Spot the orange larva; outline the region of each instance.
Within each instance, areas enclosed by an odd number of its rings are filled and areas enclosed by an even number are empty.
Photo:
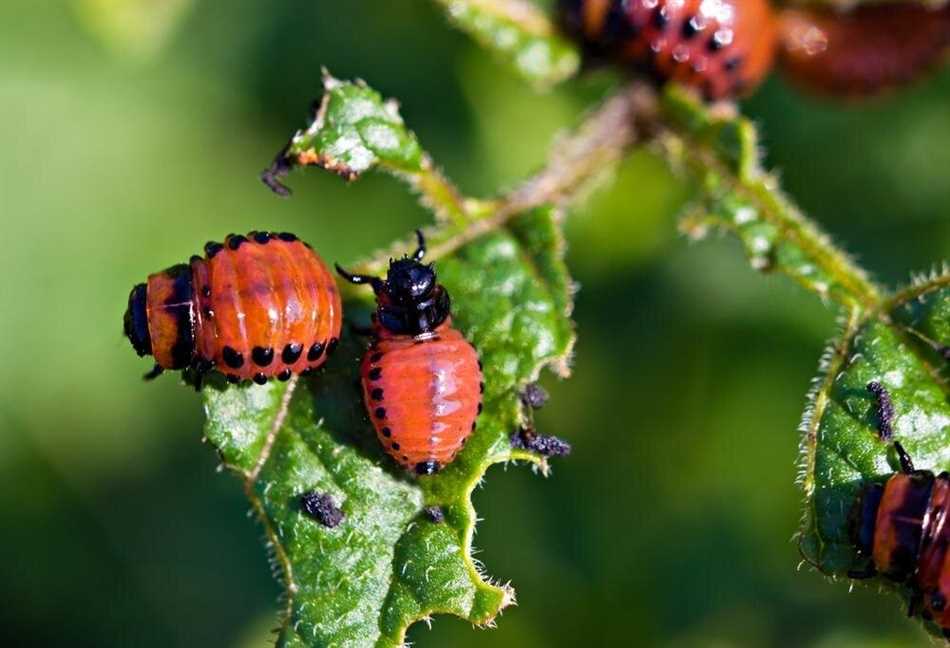
[[[419,474],[434,474],[452,461],[476,426],[476,419],[482,408],[482,372],[477,351],[451,323],[449,294],[438,282],[432,266],[420,263],[425,251],[423,235],[418,232],[419,248],[413,256],[391,261],[386,279],[349,273],[337,266],[338,272],[351,283],[371,285],[378,299],[374,319],[374,340],[365,353],[361,367],[361,382],[365,405],[380,442],[388,454],[402,466]]]
[[[889,579],[906,585],[911,594],[910,615],[918,614],[936,623],[946,637],[950,639],[950,475],[946,472],[937,475],[927,470],[917,470],[899,442],[893,442],[901,463],[901,472],[890,475],[884,484],[871,483],[864,487],[851,512],[850,521],[851,540],[857,553],[858,567],[848,574],[853,578],[869,578],[879,574]],[[878,382],[868,383],[868,389],[877,400],[877,415],[881,440],[889,441],[892,427],[893,407],[888,391]]]
[[[561,10],[568,30],[582,40],[592,56],[612,59],[653,75],[661,83],[673,80],[696,88],[711,100],[745,95],[757,87],[771,69],[776,45],[776,29],[773,12],[766,0],[561,0]]]
[[[914,81],[940,61],[950,44],[950,8],[932,9],[911,3],[862,5],[844,13],[823,9],[788,8],[780,13],[780,69],[794,83],[814,92],[835,96],[857,97],[875,94]]]
[[[322,365],[339,342],[343,308],[332,274],[311,247],[289,233],[252,232],[246,236],[229,235],[223,244],[211,242],[205,246],[206,257],[193,256],[188,264],[181,264],[150,276],[147,282],[133,287],[125,317],[125,333],[140,356],[153,355],[157,364],[147,378],[153,378],[165,370],[192,369],[199,378],[213,369],[223,372],[231,383],[247,379],[262,384],[272,377],[287,381],[294,373],[305,373]]]

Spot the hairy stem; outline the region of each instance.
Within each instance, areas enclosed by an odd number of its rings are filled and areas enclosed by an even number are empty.
[[[422,203],[435,213],[440,222],[447,222],[456,226],[464,226],[470,219],[469,209],[465,200],[454,184],[435,167],[430,158],[426,156],[423,163],[423,170],[409,177],[409,182],[420,195]]]
[[[502,226],[513,217],[537,207],[549,204],[563,204],[570,201],[584,185],[619,161],[636,141],[639,124],[646,126],[656,118],[657,105],[655,93],[644,84],[634,83],[611,96],[599,107],[588,115],[577,129],[555,143],[546,166],[507,195],[491,200],[457,199],[464,210],[464,217],[431,227],[426,231],[429,247],[427,258],[436,259],[450,254],[467,243]],[[405,254],[413,249],[416,241],[407,239],[353,267],[354,271],[367,274],[379,274],[385,271],[390,258]],[[364,291],[353,291],[352,286],[344,283],[341,287],[345,294],[355,295]]]
[[[555,143],[545,167],[508,194],[492,200],[465,199],[429,164],[414,178],[426,201],[449,217],[426,231],[430,244],[428,258],[435,259],[450,254],[471,240],[505,225],[510,218],[544,204],[562,205],[576,197],[587,183],[620,160],[636,144],[646,140],[658,143],[667,152],[673,151],[674,164],[684,165],[710,200],[726,192],[755,214],[757,225],[767,226],[772,240],[766,242],[777,258],[753,258],[756,268],[784,273],[807,289],[828,300],[865,313],[879,309],[883,302],[882,292],[856,263],[783,195],[775,178],[759,168],[752,126],[738,117],[725,117],[698,103],[686,107],[698,113],[703,123],[738,125],[740,136],[749,140],[739,162],[729,159],[714,139],[677,116],[651,86],[635,81],[615,93],[584,119],[578,128]],[[685,218],[684,228],[692,234],[714,224],[738,232],[746,224],[709,209]],[[355,266],[356,271],[372,275],[384,272],[390,259],[413,250],[414,242],[407,239]],[[357,295],[349,285],[342,287],[346,294]],[[714,175],[716,183],[705,181]]]
[[[705,106],[686,93],[673,88],[664,94],[662,114],[656,128],[656,139],[675,167],[684,168],[694,179],[700,191],[699,205],[682,219],[681,227],[689,235],[699,238],[713,225],[737,234],[743,242],[754,269],[783,273],[824,300],[834,301],[849,309],[856,308],[866,312],[876,309],[882,301],[882,292],[858,265],[809,219],[782,193],[777,178],[761,169],[755,130],[749,121],[739,116]]]
[[[887,313],[906,303],[919,298],[932,291],[947,287],[950,287],[950,269],[945,267],[942,272],[928,279],[914,282],[913,284],[895,293],[886,300],[881,306],[881,311]]]

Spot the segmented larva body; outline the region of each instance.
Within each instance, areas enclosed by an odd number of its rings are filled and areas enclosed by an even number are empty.
[[[932,471],[915,469],[912,459],[899,442],[894,441],[893,445],[900,462],[900,471],[889,476],[884,484],[873,482],[864,486],[849,515],[850,539],[857,553],[858,567],[848,573],[853,578],[867,578],[880,575],[907,586],[911,594],[910,615],[920,614],[923,618],[935,622],[950,640],[950,517],[950,473],[943,472],[936,476]],[[881,441],[889,441],[893,433],[895,414],[894,402],[886,387],[880,381],[871,381],[866,387],[877,403],[873,411]]]
[[[167,370],[191,368],[201,374],[217,368],[232,382],[249,379],[261,384],[273,377],[286,381],[295,373],[303,373],[321,366],[338,343],[342,320],[342,304],[332,274],[311,247],[289,233],[252,232],[246,236],[229,235],[223,243],[207,243],[204,258],[195,255],[189,262],[152,275],[132,290],[125,319],[125,332],[140,355],[154,355],[157,367],[152,376]]]
[[[871,95],[912,82],[931,69],[941,60],[950,44],[950,8],[931,9],[911,3],[862,5],[842,14],[831,10],[788,8],[780,13],[780,70],[794,83],[814,92],[835,96],[856,97]]]
[[[477,417],[481,410],[482,374],[477,353],[460,332],[452,327],[449,319],[425,337],[392,334],[382,327],[376,327],[377,339],[364,356],[361,371],[364,400],[379,440],[390,456],[406,468],[423,473],[434,472],[452,462],[475,427]]]
[[[582,39],[593,54],[624,62],[651,74],[661,83],[672,80],[697,88],[708,99],[720,99],[744,95],[756,88],[772,67],[776,41],[776,27],[772,10],[766,0],[562,0],[561,4],[564,20],[569,30]]]
[[[854,516],[853,538],[861,554],[871,559],[875,573],[908,585],[913,593],[911,614],[919,612],[924,619],[933,620],[950,639],[950,526],[950,474],[944,472],[938,475],[926,470],[912,470],[891,475],[884,486],[874,484],[864,490]]]
[[[361,384],[366,408],[382,447],[400,465],[421,475],[434,474],[452,462],[476,427],[476,419],[481,412],[484,387],[482,369],[476,350],[452,324],[450,295],[438,281],[433,266],[420,263],[425,253],[425,242],[421,232],[417,232],[419,245],[413,256],[391,261],[385,278],[349,273],[337,265],[338,273],[351,283],[372,285],[378,305],[373,317],[373,341],[365,353],[361,367]]]

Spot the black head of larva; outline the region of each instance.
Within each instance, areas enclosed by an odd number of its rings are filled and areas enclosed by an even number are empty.
[[[124,332],[139,356],[151,355],[152,351],[151,341],[148,324],[147,309],[147,291],[146,284],[142,283],[135,286],[130,293],[127,310],[124,317]]]
[[[425,265],[412,258],[407,257],[402,259],[391,261],[385,284],[385,290],[391,300],[399,304],[416,304],[430,297],[436,285],[436,275],[432,264]]]
[[[413,255],[391,261],[385,280],[373,276],[351,274],[337,265],[338,273],[353,284],[370,284],[377,296],[377,317],[380,325],[395,334],[417,335],[431,331],[443,323],[450,316],[450,299],[448,293],[438,282],[433,266],[420,263],[426,252],[425,240],[421,232],[417,230],[418,247]]]

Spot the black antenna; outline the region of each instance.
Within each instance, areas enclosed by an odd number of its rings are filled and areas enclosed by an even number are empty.
[[[895,441],[893,444],[899,459],[902,473],[907,474],[914,472],[915,468],[912,460],[910,456],[899,442]]]
[[[418,228],[415,232],[417,236],[418,243],[418,247],[412,257],[415,261],[421,261],[426,253],[426,243],[422,231]]]
[[[384,287],[384,283],[380,278],[368,275],[354,274],[349,272],[342,268],[339,264],[335,264],[336,272],[342,277],[349,282],[357,285],[366,284],[370,284],[376,294],[380,293]]]

